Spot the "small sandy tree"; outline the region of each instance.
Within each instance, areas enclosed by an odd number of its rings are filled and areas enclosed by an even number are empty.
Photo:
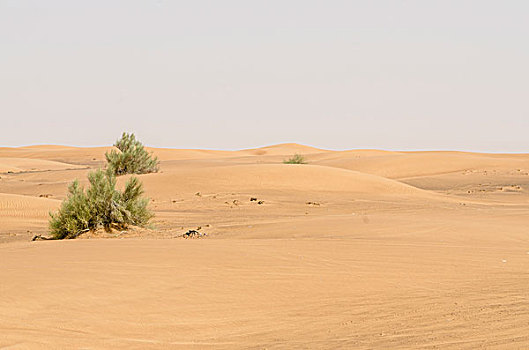
[[[121,137],[114,145],[119,151],[114,150],[104,153],[108,163],[108,167],[116,176],[127,174],[143,174],[155,172],[159,171],[159,162],[158,158],[147,152],[141,142],[136,139],[133,133],[129,134],[124,132]]]
[[[290,158],[288,159],[283,161],[284,164],[305,164],[307,163],[305,157],[299,154],[295,154]]]
[[[127,182],[123,191],[116,190],[116,178],[111,169],[105,171],[99,170],[89,173],[88,177],[90,185],[86,191],[79,184],[77,179],[69,185],[67,198],[62,203],[58,213],[50,213],[51,218],[49,224],[52,239],[66,239],[75,238],[85,232],[102,227],[108,230],[112,228],[123,229],[130,225],[145,226],[154,215],[147,207],[149,199],[142,197],[144,193],[142,183],[135,177],[131,177]]]

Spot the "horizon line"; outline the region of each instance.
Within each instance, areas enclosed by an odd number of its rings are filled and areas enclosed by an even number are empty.
[[[236,149],[201,148],[187,148],[167,147],[155,146],[144,144],[145,147],[155,149],[184,150],[193,150],[222,151],[233,152],[260,149],[270,147],[284,146],[288,145],[312,148],[316,150],[336,152],[357,151],[369,151],[400,152],[452,152],[469,153],[492,154],[529,154],[529,152],[517,151],[496,151],[484,150],[462,149],[442,149],[424,148],[402,149],[368,148],[355,148],[339,149],[323,148],[316,146],[293,142],[283,142],[285,143],[270,144],[262,146]],[[94,148],[113,147],[113,145],[91,145],[87,146],[83,145],[77,145],[34,143],[36,144],[26,144],[13,146],[11,145],[0,145],[0,148],[14,148],[12,149],[28,147],[51,146],[61,147],[82,148]]]

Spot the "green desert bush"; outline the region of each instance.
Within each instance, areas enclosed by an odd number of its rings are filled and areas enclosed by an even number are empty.
[[[290,158],[288,159],[283,161],[284,164],[305,164],[307,163],[305,158],[301,155],[299,154],[295,154]]]
[[[142,143],[136,139],[133,133],[129,134],[124,132],[121,137],[114,145],[119,151],[114,150],[105,153],[108,164],[108,168],[116,175],[131,174],[143,174],[155,172],[159,171],[159,161],[156,157],[146,151]]]
[[[154,216],[147,207],[149,199],[142,197],[144,193],[142,183],[135,177],[131,177],[126,183],[124,190],[120,191],[116,189],[116,178],[111,169],[105,171],[99,170],[89,173],[88,177],[90,186],[85,191],[76,180],[69,185],[67,198],[63,202],[57,213],[50,213],[51,218],[49,223],[52,239],[65,239],[74,238],[85,232],[102,227],[108,230],[112,228],[123,229],[130,225],[143,226]]]

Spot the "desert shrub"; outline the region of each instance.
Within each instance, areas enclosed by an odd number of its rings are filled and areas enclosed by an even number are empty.
[[[124,229],[129,225],[143,226],[154,216],[147,207],[149,199],[142,197],[144,192],[142,184],[136,177],[131,177],[126,183],[124,190],[120,191],[116,189],[116,178],[112,171],[107,168],[107,171],[99,170],[89,173],[88,177],[90,186],[85,191],[76,180],[69,185],[67,198],[63,202],[57,213],[50,213],[51,218],[49,223],[52,239],[65,239],[74,238],[84,232],[102,227],[108,230],[112,228]]]
[[[307,163],[305,158],[301,155],[299,154],[295,154],[290,158],[288,159],[283,161],[284,164],[305,164]]]
[[[141,174],[157,172],[159,168],[159,161],[156,157],[146,151],[142,143],[136,139],[134,134],[129,134],[124,132],[121,137],[114,145],[119,151],[114,150],[104,153],[108,163],[108,168],[112,170],[115,175],[132,174]]]

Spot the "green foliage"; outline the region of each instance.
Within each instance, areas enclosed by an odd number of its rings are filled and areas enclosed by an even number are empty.
[[[115,228],[122,229],[130,225],[145,226],[154,215],[147,208],[149,199],[142,197],[144,192],[142,184],[137,178],[131,177],[127,182],[122,192],[116,189],[116,178],[112,171],[108,169],[105,171],[99,170],[89,173],[88,177],[90,185],[86,191],[79,184],[77,180],[70,184],[68,189],[69,193],[56,214],[50,213],[51,218],[49,223],[52,239],[65,239],[74,238],[84,232],[102,227],[106,229]]]
[[[113,150],[105,154],[108,163],[108,167],[115,175],[132,174],[142,174],[156,172],[159,170],[159,163],[158,159],[146,151],[142,143],[136,139],[134,134],[129,134],[124,132],[121,138],[113,145],[120,151]]]
[[[286,164],[305,164],[307,163],[305,158],[302,155],[298,154],[294,154],[292,157],[287,160],[284,160],[283,163]]]

